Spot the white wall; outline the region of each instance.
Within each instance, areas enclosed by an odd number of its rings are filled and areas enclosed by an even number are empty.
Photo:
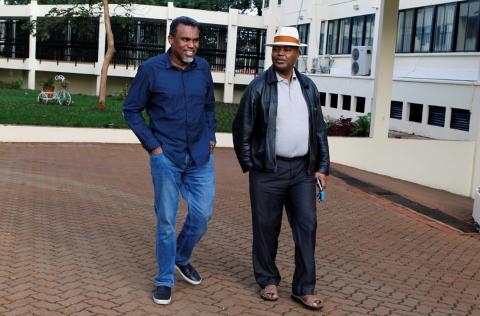
[[[471,190],[474,161],[475,142],[443,141],[400,139],[389,139],[385,141],[378,141],[368,138],[357,138],[329,137],[331,160],[334,162],[412,182],[466,196],[473,196]]]
[[[332,161],[365,170],[393,177],[466,196],[474,196],[471,191],[475,144],[474,142],[457,142],[389,139],[385,141],[378,141],[367,138],[355,138],[329,137],[330,151]],[[138,143],[138,140],[130,130],[114,129],[72,128],[54,127],[15,126],[0,125],[0,142],[89,142],[112,143]],[[231,134],[217,133],[218,146],[232,148]]]

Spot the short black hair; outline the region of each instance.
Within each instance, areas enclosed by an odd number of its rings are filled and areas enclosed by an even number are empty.
[[[176,18],[171,22],[169,33],[170,36],[175,36],[175,33],[176,35],[178,25],[181,24],[194,27],[199,28],[199,24],[195,19],[185,16],[181,16]]]

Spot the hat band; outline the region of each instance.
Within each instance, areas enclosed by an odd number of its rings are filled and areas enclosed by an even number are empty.
[[[290,42],[297,45],[300,45],[300,40],[294,37],[290,36],[275,36],[274,39],[274,43],[281,42]]]

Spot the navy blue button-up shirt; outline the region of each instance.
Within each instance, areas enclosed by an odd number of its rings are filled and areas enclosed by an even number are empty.
[[[209,65],[205,60],[199,57],[195,57],[193,62],[184,70],[176,67],[170,62],[170,52],[168,52],[151,58],[142,64],[137,73],[124,104],[123,109],[124,118],[131,129],[139,139],[144,148],[149,151],[161,146],[165,155],[178,166],[182,166],[185,161],[186,153],[190,154],[196,166],[200,166],[209,160],[210,150],[210,141],[215,141],[216,120],[215,115],[214,87]],[[145,108],[150,119],[149,125],[147,125],[141,113]]]

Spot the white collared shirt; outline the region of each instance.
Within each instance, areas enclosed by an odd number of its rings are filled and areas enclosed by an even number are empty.
[[[303,95],[300,83],[294,71],[290,82],[282,77],[277,73],[277,78],[278,104],[276,122],[276,136],[275,141],[276,155],[289,158],[305,156],[308,152],[309,134],[309,116],[307,104]]]

